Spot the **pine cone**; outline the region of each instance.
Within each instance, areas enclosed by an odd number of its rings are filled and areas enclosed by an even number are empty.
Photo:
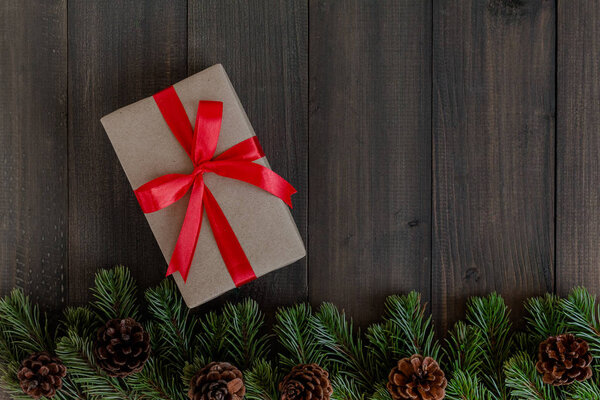
[[[592,356],[589,352],[589,347],[586,341],[577,338],[571,334],[563,334],[555,337],[550,337],[539,345],[538,358],[536,365],[537,371],[542,374],[544,383],[557,386],[568,385],[576,381],[583,381],[589,379],[592,375],[592,369],[590,365],[592,361]]]
[[[300,364],[293,367],[291,371],[283,380],[279,385],[279,390],[281,393],[281,400],[329,400],[333,391],[329,379],[328,373],[318,365],[314,364]]]
[[[22,390],[30,396],[36,399],[43,397],[51,398],[55,395],[56,391],[61,389],[62,385],[62,380],[66,375],[66,368],[60,359],[51,355],[47,352],[38,352],[30,355],[22,361],[21,366],[17,374]]]
[[[408,358],[399,360],[397,366],[392,369],[389,375],[389,380],[387,384],[387,389],[394,400],[406,399],[423,400],[442,400],[445,396],[445,390],[447,383],[444,372],[440,368],[437,362],[432,357],[426,357],[416,354]]]
[[[195,374],[191,381],[188,396],[191,400],[241,400],[244,398],[246,391],[241,371],[231,364],[224,362],[211,362]]]
[[[94,349],[97,364],[111,377],[124,377],[142,370],[150,354],[150,341],[148,333],[144,331],[142,325],[130,318],[124,319],[114,319],[110,320],[102,327],[98,331]]]

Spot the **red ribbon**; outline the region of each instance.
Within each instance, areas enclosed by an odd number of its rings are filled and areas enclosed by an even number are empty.
[[[296,191],[289,183],[270,169],[252,162],[265,156],[256,137],[246,139],[215,157],[214,156],[220,132],[223,110],[222,102],[200,100],[194,129],[192,130],[187,114],[174,88],[170,87],[153,96],[165,120],[173,133],[192,161],[195,170],[189,174],[168,174],[155,179],[139,187],[134,191],[144,213],[155,212],[174,203],[180,199],[191,189],[191,194],[185,217],[166,275],[179,271],[186,282],[201,228],[204,207],[221,254],[234,283],[238,287],[255,279],[255,274],[236,236],[216,200],[204,182],[203,174],[210,172],[226,177],[246,182],[258,187],[278,197],[291,207],[291,197]]]

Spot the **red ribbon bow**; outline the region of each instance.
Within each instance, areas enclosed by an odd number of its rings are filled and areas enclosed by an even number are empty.
[[[291,207],[291,197],[296,191],[289,183],[270,169],[252,162],[263,157],[264,153],[256,137],[244,140],[214,158],[222,121],[223,103],[214,101],[200,101],[193,131],[187,115],[174,87],[170,87],[153,96],[171,131],[187,153],[193,163],[194,169],[191,174],[168,174],[155,179],[139,187],[134,191],[144,213],[155,212],[172,204],[181,199],[191,188],[191,195],[183,224],[166,275],[179,271],[184,281],[186,281],[197,243],[201,227],[204,207],[221,254],[234,283],[238,287],[256,278],[255,274],[236,236],[217,202],[204,182],[203,174],[210,172],[252,184],[278,197]]]

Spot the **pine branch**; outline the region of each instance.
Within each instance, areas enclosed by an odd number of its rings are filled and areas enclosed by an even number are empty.
[[[464,377],[469,378],[480,372],[482,363],[481,354],[483,350],[485,340],[481,330],[465,323],[461,321],[454,325],[453,330],[449,331],[448,336],[446,340],[447,346],[445,353],[450,365],[449,373],[453,374],[459,371]]]
[[[3,332],[3,340],[6,340],[9,344],[1,346],[0,354],[5,357],[20,361],[27,355],[34,352],[45,351],[53,352],[54,348],[54,343],[48,332],[47,323],[41,321],[39,309],[37,305],[32,305],[29,298],[25,295],[21,289],[13,289],[10,294],[0,300],[0,328]],[[9,356],[8,352],[13,352]]]
[[[87,393],[94,399],[117,400],[129,400],[133,398],[131,393],[124,383],[114,378],[108,377],[96,364],[92,349],[92,344],[90,339],[80,337],[74,331],[69,331],[66,336],[62,337],[58,343],[57,348],[57,353],[67,368],[70,377],[76,384],[84,388]]]
[[[228,345],[228,349],[229,357],[234,363],[239,368],[243,370],[251,368],[257,360],[266,358],[268,351],[268,336],[263,334],[262,330],[264,323],[264,317],[257,304],[254,300],[247,299],[242,302],[237,304],[226,304],[223,311],[223,315],[228,324],[229,328],[228,334],[226,338]]]
[[[70,331],[81,337],[93,337],[98,329],[98,322],[93,312],[88,307],[67,307],[63,312],[63,319],[61,322],[61,327],[65,332]]]
[[[25,394],[20,386],[19,379],[18,381],[17,374],[20,366],[20,362],[10,362],[2,365],[2,373],[0,379],[0,386],[6,393],[10,395],[11,399],[18,400],[31,400],[30,396]]]
[[[553,386],[544,384],[541,375],[537,373],[533,360],[526,353],[518,353],[507,361],[505,366],[506,380],[506,385],[510,390],[511,395],[516,399],[525,400],[565,400],[559,389]]]
[[[547,294],[542,297],[536,297],[528,299],[525,303],[525,308],[528,314],[526,318],[529,330],[534,338],[538,343],[551,336],[555,336],[564,333],[565,325],[565,316],[560,307],[561,301],[558,296],[551,294]]]
[[[185,387],[189,385],[194,375],[201,369],[208,364],[213,360],[225,360],[223,359],[216,359],[208,358],[203,354],[199,354],[201,355],[196,354],[193,359],[191,363],[187,361],[181,374],[181,380]]]
[[[308,364],[312,363],[321,364],[324,356],[315,337],[311,324],[312,316],[312,311],[309,305],[305,304],[299,304],[291,307],[278,310],[276,317],[277,322],[273,328],[279,342],[286,351],[280,354],[280,362],[287,370],[291,370],[296,364]]]
[[[194,341],[196,330],[196,320],[189,317],[189,310],[183,301],[172,279],[165,279],[156,288],[148,289],[145,293],[145,297],[148,303],[148,311],[154,319],[156,332],[153,341],[159,342],[158,346],[161,350],[159,356],[165,363],[170,364],[178,368],[193,359],[191,352],[194,348]]]
[[[198,350],[195,355],[202,360],[202,364],[205,365],[214,360],[226,360],[228,356],[227,351],[227,342],[226,338],[228,334],[229,325],[225,317],[214,312],[209,312],[204,317],[199,320],[199,332],[196,337],[196,341],[198,344]]]
[[[129,377],[126,382],[136,391],[142,394],[142,399],[159,400],[188,400],[186,389],[179,378],[172,375],[170,368],[161,365],[160,361],[154,358],[150,358],[145,365],[142,371]]]
[[[100,321],[104,322],[111,319],[118,318],[132,318],[138,320],[140,316],[137,304],[137,289],[136,284],[131,275],[130,270],[121,265],[108,270],[104,269],[99,271],[96,275],[95,280],[95,285],[91,290],[94,298],[93,305]]]
[[[597,383],[593,382],[593,380],[588,380],[583,382],[575,382],[567,388],[568,398],[570,400],[596,400],[600,399],[600,388]]]
[[[404,345],[401,340],[396,339],[402,336],[399,325],[388,320],[383,323],[378,323],[370,325],[367,329],[365,336],[368,342],[367,346],[368,350],[372,355],[374,361],[376,380],[382,380],[386,379],[391,369],[396,365],[398,360],[402,358],[406,355],[406,350]]]
[[[591,295],[585,288],[581,287],[574,289],[562,303],[565,316],[566,317],[568,330],[578,337],[587,341],[590,347],[590,351],[595,358],[600,358],[600,312],[596,300],[596,296]]]
[[[391,296],[387,298],[386,305],[387,313],[386,320],[390,321],[400,329],[400,337],[393,338],[404,344],[406,351],[405,356],[409,356],[415,354],[419,354],[425,356],[430,356],[439,361],[440,344],[435,340],[435,335],[431,318],[425,316],[425,305],[421,306],[421,295],[414,291],[405,296]]]
[[[503,365],[510,355],[514,342],[511,323],[509,317],[510,312],[503,299],[495,292],[485,297],[474,297],[470,299],[467,305],[467,321],[480,331],[484,341],[483,351],[481,357],[483,361],[482,365],[483,377],[488,388],[496,394],[502,399],[507,399],[507,392],[504,382],[504,370]]]
[[[377,384],[375,388],[375,392],[373,394],[369,399],[370,400],[393,400],[392,396],[391,395],[384,384]]]
[[[333,390],[333,393],[331,397],[332,400],[366,400],[366,395],[363,389],[352,380],[345,376],[340,375],[332,377],[331,382]]]
[[[461,370],[455,370],[452,379],[449,380],[446,390],[446,400],[497,400],[498,398],[485,387],[479,380],[476,375],[472,375]]]
[[[370,358],[360,337],[360,330],[355,337],[352,321],[347,321],[345,316],[333,304],[324,303],[311,321],[317,340],[324,349],[327,363],[326,367],[330,373],[339,373],[355,380],[357,385],[363,390],[369,391],[375,379],[372,372],[372,366],[373,362]]]
[[[278,384],[283,379],[283,375],[269,362],[262,359],[255,362],[254,366],[244,374],[244,379],[247,391],[246,395],[246,399],[251,400],[279,400]]]

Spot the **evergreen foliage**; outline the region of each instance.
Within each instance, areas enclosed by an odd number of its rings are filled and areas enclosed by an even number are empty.
[[[248,400],[276,400],[280,399],[279,382],[297,364],[318,363],[329,372],[333,390],[332,400],[392,400],[386,388],[389,373],[399,359],[417,353],[435,358],[448,378],[447,400],[600,400],[600,363],[596,360],[593,379],[563,387],[545,385],[535,367],[538,344],[548,337],[568,332],[588,342],[593,356],[600,359],[600,309],[595,297],[582,288],[576,288],[565,299],[550,295],[529,299],[525,304],[527,315],[524,331],[515,332],[503,299],[496,294],[469,299],[465,321],[457,322],[447,334],[443,345],[435,339],[433,323],[417,293],[388,297],[382,320],[362,331],[354,326],[351,319],[332,304],[326,303],[314,311],[308,304],[300,304],[278,310],[271,336],[264,327],[264,318],[256,302],[248,299],[236,304],[226,304],[221,311],[195,315],[189,312],[171,279],[145,292],[144,314],[139,306],[136,285],[126,267],[115,268],[98,272],[92,292],[94,298],[89,307],[70,307],[65,309],[56,332],[51,332],[46,318],[19,289],[0,299],[0,385],[12,398],[24,400],[30,398],[22,392],[16,375],[22,360],[31,352],[48,351],[60,357],[69,370],[62,387],[55,397],[60,400],[77,399],[101,400],[187,399],[188,383],[194,374],[211,361],[228,361],[243,370]],[[150,335],[152,353],[142,372],[123,378],[110,378],[96,364],[93,349],[96,332],[108,319],[130,317],[140,320]]]

